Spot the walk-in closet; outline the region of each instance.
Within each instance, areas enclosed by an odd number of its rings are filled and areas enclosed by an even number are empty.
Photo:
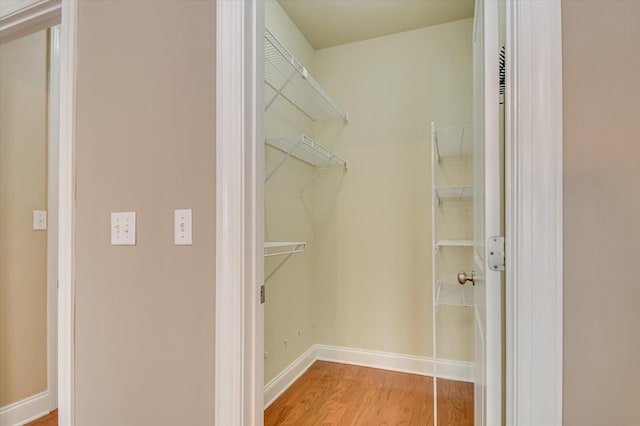
[[[429,2],[421,1],[318,1],[267,0],[265,6],[264,65],[265,206],[264,285],[261,293],[264,304],[264,344],[265,424],[423,424],[472,426],[474,415],[474,327],[473,272],[474,258],[473,61],[474,1]]]

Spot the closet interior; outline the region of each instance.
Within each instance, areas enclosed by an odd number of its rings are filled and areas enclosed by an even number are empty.
[[[265,1],[264,70],[265,205],[264,286],[264,348],[265,424],[306,422],[291,416],[312,411],[310,400],[320,401],[320,393],[296,397],[303,387],[294,385],[316,366],[330,366],[336,374],[309,379],[304,383],[329,384],[333,394],[357,392],[351,375],[342,372],[342,366],[357,366],[399,373],[400,381],[419,377],[421,409],[410,415],[412,424],[473,424],[473,364],[474,326],[472,282],[458,283],[458,272],[473,273],[473,228],[472,59],[473,1],[452,17],[394,32],[387,30],[340,41],[339,21],[325,23],[325,30],[307,24],[316,11],[310,4],[337,2]],[[462,385],[471,401],[449,401],[452,383]],[[335,407],[317,411],[311,423],[336,420]],[[366,423],[364,411],[375,409],[365,406],[339,408]],[[362,29],[376,28],[372,13],[362,13]],[[375,389],[396,385],[384,382]],[[366,9],[368,2],[353,2]]]

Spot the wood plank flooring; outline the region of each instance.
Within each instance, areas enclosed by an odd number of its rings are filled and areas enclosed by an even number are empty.
[[[305,373],[264,412],[265,426],[279,425],[433,425],[433,378],[429,377],[329,362],[317,361]],[[473,426],[473,384],[438,379],[438,426]]]
[[[25,425],[26,426],[58,426],[58,410],[56,409],[47,415]]]

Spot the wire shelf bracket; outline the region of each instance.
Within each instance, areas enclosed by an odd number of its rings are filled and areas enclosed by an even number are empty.
[[[300,194],[315,180],[322,170],[328,167],[333,167],[342,168],[345,170],[349,170],[349,162],[341,158],[322,145],[307,136],[303,134],[296,139],[282,137],[265,140],[265,144],[285,154],[281,160],[276,165],[268,174],[265,179],[266,184],[276,172],[283,166],[287,159],[294,158],[311,166],[316,168],[314,174],[303,185],[299,190]]]
[[[264,280],[265,284],[294,254],[306,251],[306,242],[264,242],[264,257],[281,256],[285,256],[273,270],[269,274]]]
[[[281,97],[303,114],[313,121],[329,120],[339,118],[348,125],[349,115],[339,107],[333,99],[313,78],[308,71],[289,51],[269,30],[265,28],[265,84],[275,92],[265,106],[265,112],[271,107],[277,98]]]

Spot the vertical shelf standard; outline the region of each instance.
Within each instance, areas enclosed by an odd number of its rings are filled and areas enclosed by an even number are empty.
[[[432,205],[432,236],[433,240],[432,261],[432,295],[433,301],[432,318],[433,358],[437,361],[437,312],[439,306],[452,306],[469,307],[473,305],[473,286],[467,285],[451,284],[437,279],[436,264],[436,255],[441,247],[474,247],[474,242],[470,240],[437,240],[436,209],[441,206],[443,200],[473,200],[473,185],[462,185],[450,186],[436,185],[436,167],[444,165],[443,160],[463,160],[471,158],[473,154],[472,129],[467,126],[460,126],[445,128],[436,128],[435,123],[431,123],[431,151],[432,191],[433,196]],[[437,392],[437,382],[438,374],[436,361],[434,363],[433,370],[434,418],[434,424],[438,425]]]

